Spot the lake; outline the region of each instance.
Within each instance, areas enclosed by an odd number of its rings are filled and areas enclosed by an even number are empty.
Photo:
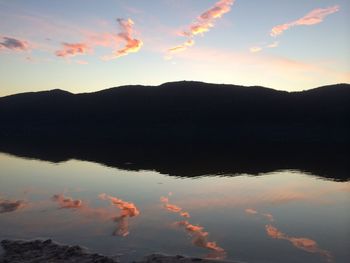
[[[117,255],[124,262],[139,259],[148,254],[159,252],[172,255],[179,254],[197,257],[224,259],[243,262],[350,262],[350,182],[345,180],[340,181],[324,178],[318,175],[296,170],[277,170],[256,175],[236,173],[205,174],[195,177],[179,177],[161,173],[155,170],[125,170],[92,162],[73,159],[60,162],[54,162],[18,157],[0,152],[0,239],[20,239],[51,238],[58,242],[81,245],[93,251],[109,255]],[[133,164],[125,163],[126,167]]]

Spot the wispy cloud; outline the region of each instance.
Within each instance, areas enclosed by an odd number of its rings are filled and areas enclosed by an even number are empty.
[[[338,12],[341,8],[337,5],[334,6],[326,8],[321,8],[315,9],[313,10],[303,17],[294,21],[273,27],[270,33],[271,36],[275,37],[282,34],[285,31],[292,27],[296,26],[309,25],[313,25],[321,23],[324,19],[327,16],[334,13]]]
[[[2,38],[0,35],[0,50],[5,49],[5,50],[18,51],[25,51],[29,50],[30,46],[28,42],[24,40],[17,39],[12,37],[3,36]]]
[[[251,47],[250,50],[250,52],[254,53],[262,51],[262,47],[254,46],[256,47]]]
[[[113,55],[105,56],[101,58],[104,60],[109,60],[121,57],[122,56],[139,51],[143,44],[142,41],[133,37],[134,31],[133,27],[135,23],[130,19],[123,19],[119,18],[117,21],[121,29],[120,33],[116,34],[110,33],[106,33],[98,34],[90,32],[85,40],[81,42],[77,43],[68,43],[66,42],[62,43],[62,49],[56,51],[55,55],[59,57],[66,58],[73,57],[79,55],[83,55],[88,54],[93,52],[95,48],[99,46],[113,49]],[[122,42],[125,45],[121,48],[119,47]]]
[[[87,44],[83,43],[62,43],[63,47],[62,49],[55,52],[56,56],[61,57],[72,57],[78,55],[82,55],[87,53],[90,52],[91,49]]]
[[[171,53],[182,51],[194,45],[194,39],[193,41],[194,36],[199,34],[203,34],[211,29],[214,25],[216,20],[220,18],[226,13],[227,13],[231,10],[231,6],[234,4],[235,0],[220,0],[211,8],[203,13],[198,17],[196,19],[193,23],[189,25],[187,29],[181,32],[180,35],[188,38],[188,40],[182,44],[169,49],[168,48],[168,52]],[[167,57],[169,58],[169,54]]]

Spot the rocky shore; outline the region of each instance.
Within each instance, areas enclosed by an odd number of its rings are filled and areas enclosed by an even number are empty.
[[[1,245],[4,251],[0,251],[0,263],[68,263],[115,263],[120,262],[117,257],[109,257],[95,253],[91,253],[79,246],[71,246],[59,244],[49,239],[47,240],[33,240],[29,241],[25,240],[5,240],[1,241]],[[185,257],[180,255],[175,256],[171,256],[159,254],[152,254],[135,263],[211,263],[215,262],[218,263],[227,262],[229,261],[224,261],[196,258]]]

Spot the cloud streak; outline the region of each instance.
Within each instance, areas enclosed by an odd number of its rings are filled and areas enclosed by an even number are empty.
[[[4,36],[2,37],[0,37],[0,50],[5,49],[3,50],[20,51],[25,51],[29,50],[29,44],[27,41],[21,40],[15,38]]]
[[[168,53],[180,52],[185,50],[189,47],[193,46],[195,42],[193,41],[194,36],[208,32],[214,25],[216,20],[220,18],[231,10],[231,6],[234,4],[235,0],[220,0],[211,8],[203,13],[198,17],[196,19],[193,23],[189,25],[187,29],[181,32],[180,35],[188,38],[189,39],[182,44],[169,49],[168,48]]]
[[[327,16],[334,13],[338,12],[341,8],[337,5],[334,6],[325,8],[321,8],[315,9],[313,10],[303,17],[294,21],[276,26],[271,29],[270,35],[273,37],[280,35],[285,31],[295,26],[306,26],[315,25],[321,23],[324,19]]]

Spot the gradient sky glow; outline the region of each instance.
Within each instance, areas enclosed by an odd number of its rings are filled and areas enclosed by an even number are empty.
[[[247,85],[261,85],[281,90],[297,91],[340,82],[350,83],[350,1],[346,0],[189,0],[48,0],[0,0],[0,96],[29,91],[35,91],[59,88],[76,93],[95,91],[111,87],[128,84],[158,85],[164,82],[182,80],[195,80],[208,82]]]

